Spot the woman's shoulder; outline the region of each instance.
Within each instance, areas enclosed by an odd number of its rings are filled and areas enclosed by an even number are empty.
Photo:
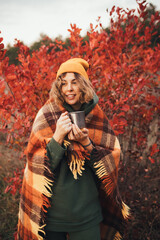
[[[38,111],[35,117],[35,118],[34,122],[38,120],[36,119],[39,119],[43,116],[50,112],[51,110],[51,104],[52,106],[52,110],[54,105],[53,100],[52,102],[49,98],[44,104],[42,107],[41,105],[41,107]]]
[[[97,115],[98,116],[104,116],[105,114],[100,105],[98,104],[96,104],[94,108],[95,115],[96,113]]]
[[[47,112],[50,112],[56,110],[56,109],[58,106],[54,100],[52,99],[48,99],[44,104],[39,110],[37,114],[38,115],[39,114],[43,114]]]
[[[39,119],[37,118],[42,118],[42,117],[46,119],[51,118],[51,117],[57,119],[58,116],[64,111],[64,107],[63,107],[57,103],[52,99],[48,99],[45,103],[39,110],[36,116],[35,120]]]

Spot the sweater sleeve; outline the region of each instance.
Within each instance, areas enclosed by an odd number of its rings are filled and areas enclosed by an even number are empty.
[[[46,149],[47,147],[47,155],[51,162],[51,166],[53,170],[57,168],[58,165],[61,161],[63,157],[66,150],[66,149],[62,144],[62,146],[57,142],[56,142],[54,138],[52,138],[49,143],[48,142]]]

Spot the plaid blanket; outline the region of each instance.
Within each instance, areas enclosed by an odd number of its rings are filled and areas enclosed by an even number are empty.
[[[27,148],[27,161],[24,173],[20,202],[18,218],[18,225],[17,238],[20,240],[40,240],[45,239],[46,214],[47,210],[50,206],[50,201],[52,194],[52,187],[54,187],[54,173],[52,173],[49,160],[46,154],[46,146],[52,137],[56,127],[56,123],[62,112],[66,111],[65,107],[59,106],[49,99],[38,113],[33,124],[32,130]],[[95,174],[99,181],[99,193],[104,219],[102,224],[101,222],[101,239],[105,240],[114,239],[122,239],[120,234],[122,225],[129,216],[129,209],[121,200],[117,186],[117,181],[119,160],[119,156],[114,156],[113,158],[112,151],[116,148],[120,148],[118,140],[110,126],[106,116],[97,104],[92,111],[86,116],[86,126],[89,131],[89,136],[94,145],[94,148],[91,154],[92,156],[91,160]],[[87,154],[79,144],[75,142],[72,142],[72,148],[70,148],[70,142],[66,141],[65,144],[68,145],[68,156],[75,152],[80,152],[76,155],[80,158],[83,163],[79,171],[79,166],[73,169],[73,162],[76,158],[72,157],[68,162],[70,168],[73,173],[73,177],[77,178],[77,174],[83,174],[84,168],[84,161],[91,161],[86,158]]]

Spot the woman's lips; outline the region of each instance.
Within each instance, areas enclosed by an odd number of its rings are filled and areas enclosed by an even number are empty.
[[[69,95],[68,95],[65,97],[69,100],[73,100],[75,97],[75,95],[71,94]]]

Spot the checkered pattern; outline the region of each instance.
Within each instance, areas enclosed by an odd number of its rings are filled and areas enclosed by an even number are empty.
[[[46,155],[46,146],[53,136],[56,126],[56,120],[60,117],[61,113],[67,111],[61,106],[59,106],[49,99],[44,106],[39,111],[34,122],[27,149],[27,163],[25,168],[19,209],[18,228],[17,238],[20,240],[41,240],[45,239],[45,234],[44,230],[45,226],[45,219],[47,210],[50,206],[50,201],[52,194],[52,187],[54,187],[54,175],[51,171],[49,160]],[[119,157],[113,158],[112,151],[116,148],[120,148],[118,140],[111,128],[105,115],[97,104],[92,111],[86,116],[86,126],[89,130],[89,136],[95,146],[91,154],[91,160],[85,160],[90,162],[93,166],[96,175],[99,181],[99,187],[100,199],[104,220],[101,226],[102,238],[103,240],[114,239],[121,239],[121,236],[119,232],[121,224],[128,218],[129,214],[127,206],[122,202],[117,189],[117,181]],[[77,143],[73,143],[75,153],[80,148],[83,156],[83,151]]]

